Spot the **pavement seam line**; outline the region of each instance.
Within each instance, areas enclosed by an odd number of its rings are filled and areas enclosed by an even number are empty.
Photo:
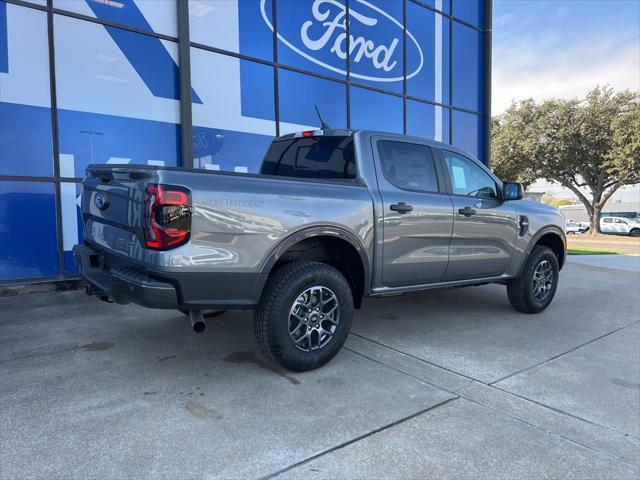
[[[458,376],[463,377],[469,380],[478,381],[477,379],[431,362],[422,358],[400,350],[394,347],[390,346],[378,341],[374,340],[352,331],[350,334],[368,341],[401,354],[432,366]],[[479,381],[480,383],[487,383]]]
[[[499,387],[495,385],[487,385],[489,387],[514,396],[521,399],[532,403],[548,409],[560,414],[565,415],[592,425],[599,428],[602,428],[616,434],[624,437],[636,443],[640,442],[640,439],[633,435],[620,432],[609,426],[600,424],[591,420],[586,419],[579,416],[554,407],[533,399],[528,398],[516,393]]]
[[[409,357],[433,367],[435,367],[461,377],[469,379],[477,383],[500,391],[548,409],[557,413],[562,414],[595,426],[599,427],[637,442],[639,439],[632,435],[620,432],[612,428],[559,409],[538,401],[523,396],[500,387],[492,383],[486,383],[432,363],[419,357],[406,353],[377,341],[369,339],[359,334],[350,333],[356,336],[379,346]],[[461,388],[455,391],[451,391],[443,387],[431,383],[422,379],[422,381],[455,395],[459,395],[458,390],[468,387],[468,385]],[[617,329],[592,340],[594,341],[640,322],[639,320]],[[361,354],[364,357],[398,371],[413,378],[414,376],[376,360]],[[580,348],[580,346],[574,349]],[[586,344],[580,345],[585,346]]]
[[[304,465],[325,455],[344,448],[366,438],[399,425],[438,408],[453,402],[461,397],[457,396],[443,401],[407,416],[366,433],[353,438],[321,452],[268,475],[259,478],[262,480],[269,480],[274,478],[293,469]]]
[[[385,363],[360,352],[356,351],[349,347],[343,347],[344,349],[349,351],[357,355],[394,371],[402,374],[429,386],[442,390],[455,396],[460,396],[456,391],[450,390],[441,386],[424,379],[411,374],[402,370],[398,368]],[[465,388],[473,382],[471,381],[466,385],[459,389]]]
[[[563,411],[503,389],[480,381],[475,380],[453,391],[416,376],[364,354],[353,350],[345,346],[344,348],[368,360],[428,385],[456,396],[475,404],[487,408],[500,414],[550,435],[558,437],[595,453],[615,460],[632,467],[637,468],[637,465],[631,464],[616,455],[600,450],[558,433],[552,431],[511,414],[504,412],[496,407],[467,396],[462,391],[475,382],[479,384],[498,391],[504,394],[511,395],[525,402],[528,402],[537,406],[591,425],[598,428],[602,428],[626,440],[627,439],[635,443],[637,440],[634,436],[625,434],[608,427]]]
[[[624,329],[634,325],[640,323],[639,319],[628,324],[590,340],[575,347],[563,353],[558,354],[550,358],[536,364],[512,373],[487,384],[488,385],[493,386],[496,384],[512,377],[544,365],[561,357],[570,353],[572,353],[581,348],[591,344],[610,335],[614,334]]]

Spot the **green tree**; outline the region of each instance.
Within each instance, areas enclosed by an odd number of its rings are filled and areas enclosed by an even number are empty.
[[[492,165],[497,175],[507,180],[514,180],[527,184],[540,178],[557,182],[571,190],[585,207],[591,218],[592,232],[599,233],[601,211],[607,201],[621,186],[640,182],[640,97],[637,92],[624,91],[615,93],[610,87],[596,87],[583,99],[560,100],[554,99],[538,103],[531,99],[514,103],[501,115],[493,120],[494,130],[492,137]]]

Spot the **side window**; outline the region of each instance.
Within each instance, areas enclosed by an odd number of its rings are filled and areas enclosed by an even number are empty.
[[[605,223],[613,223],[613,219],[608,217],[606,218],[604,218],[603,221]]]
[[[437,177],[432,153],[429,147],[421,145],[395,141],[380,140],[378,145],[384,176],[392,184],[402,189],[415,190],[426,192],[438,192]]]
[[[621,224],[625,224],[628,223],[624,220],[620,218],[619,218],[615,220],[615,223]]]
[[[498,198],[496,184],[493,178],[471,160],[455,153],[444,150],[442,151],[449,174],[454,194],[482,198]]]

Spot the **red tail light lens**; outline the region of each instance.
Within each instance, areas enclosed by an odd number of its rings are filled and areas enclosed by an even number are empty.
[[[149,184],[146,189],[145,212],[145,240],[147,248],[158,250],[168,250],[182,245],[188,241],[190,236],[192,211],[190,201],[190,192],[185,188],[167,185]]]

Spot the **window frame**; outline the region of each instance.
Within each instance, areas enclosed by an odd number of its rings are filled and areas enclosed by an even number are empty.
[[[375,139],[375,145],[374,150],[378,160],[378,164],[382,172],[382,176],[388,184],[399,190],[410,192],[432,194],[441,194],[446,193],[444,190],[445,185],[443,181],[442,174],[439,170],[439,162],[435,152],[432,146],[428,144],[415,141],[406,141],[399,137],[380,137]],[[416,145],[427,149],[431,154],[431,159],[433,162],[433,168],[436,175],[436,191],[430,190],[424,190],[417,188],[411,188],[403,187],[394,183],[388,176],[384,168],[384,164],[381,151],[380,150],[382,142],[390,142],[401,143],[409,145]]]
[[[445,179],[447,191],[450,196],[466,198],[473,198],[479,200],[490,200],[504,202],[502,191],[503,185],[501,181],[481,162],[472,157],[467,154],[461,152],[454,148],[440,147],[432,149],[437,153]],[[455,155],[467,160],[479,168],[488,175],[488,177],[494,181],[497,195],[495,198],[491,197],[478,197],[455,193],[449,170],[446,164],[445,152]]]
[[[377,187],[381,192],[380,182],[381,180],[389,186],[403,192],[420,193],[426,195],[448,195],[447,185],[437,149],[428,140],[422,141],[418,138],[390,134],[388,135],[375,135],[371,137],[371,151],[373,154],[374,173],[377,183]],[[378,144],[380,141],[387,141],[405,143],[422,146],[431,150],[431,154],[436,172],[436,180],[438,187],[437,192],[401,187],[390,181],[385,174]]]

